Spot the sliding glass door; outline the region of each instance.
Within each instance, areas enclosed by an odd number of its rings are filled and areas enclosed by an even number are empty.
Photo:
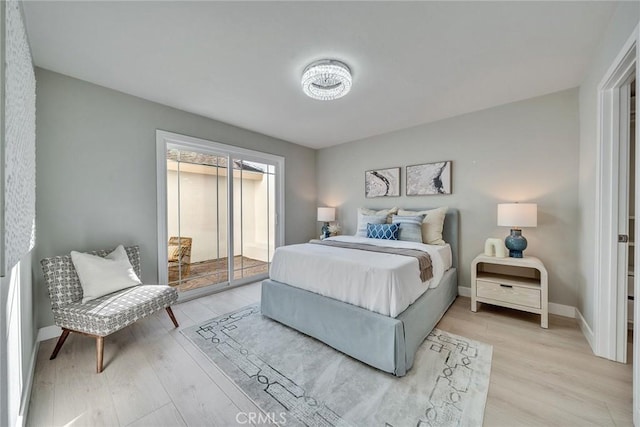
[[[268,276],[269,266],[275,249],[283,240],[279,219],[279,207],[283,204],[281,175],[285,160],[280,157],[173,134],[158,131],[158,165],[159,275],[160,281],[176,287],[181,293],[194,294],[206,292],[225,286],[260,280]]]

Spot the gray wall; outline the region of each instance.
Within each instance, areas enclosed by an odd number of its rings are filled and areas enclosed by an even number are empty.
[[[550,301],[575,306],[577,299],[577,289],[575,280],[577,260],[577,233],[578,121],[578,90],[572,89],[408,129],[320,150],[317,159],[319,205],[337,206],[337,221],[343,225],[343,234],[354,234],[357,206],[381,208],[395,206],[407,208],[449,206],[461,210],[461,267],[459,282],[460,286],[470,286],[470,263],[475,256],[483,251],[485,239],[489,237],[505,237],[510,230],[496,226],[497,202],[528,201],[538,203],[538,227],[523,230],[530,244],[525,254],[537,256],[545,263],[550,275]],[[404,166],[442,160],[452,160],[452,196],[404,196]],[[364,170],[402,166],[402,197],[370,199],[364,197]]]
[[[155,130],[161,129],[286,157],[285,189],[286,243],[306,241],[315,234],[316,180],[315,163],[316,151],[148,101],[43,69],[37,69],[37,221],[38,239],[37,258],[67,253],[71,250],[88,250],[113,247],[118,244],[139,244],[141,248],[143,281],[151,282],[157,281],[157,231]],[[37,313],[37,325],[41,327],[53,324],[48,295],[39,270],[36,265],[37,288],[34,296]]]
[[[595,219],[597,132],[598,115],[597,110],[598,85],[622,47],[639,21],[640,17],[640,2],[626,2],[619,4],[588,70],[579,91],[580,127],[579,186],[579,200],[580,214],[578,219],[579,227],[579,269],[577,279],[579,290],[579,298],[577,306],[588,324],[592,329],[594,324],[595,296],[595,283],[594,272],[595,254],[594,245],[596,224]]]

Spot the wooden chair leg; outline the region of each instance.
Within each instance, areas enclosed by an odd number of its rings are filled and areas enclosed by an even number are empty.
[[[172,307],[167,307],[166,310],[174,325],[177,329],[179,326],[179,325],[177,321],[171,308]]]
[[[61,334],[53,351],[50,357],[50,361],[56,358],[59,351],[66,340],[70,332],[71,331],[67,329],[63,329]]]
[[[103,359],[104,341],[104,337],[100,336],[99,336],[97,337],[96,338],[96,343],[97,369],[97,373],[101,373],[103,370]]]

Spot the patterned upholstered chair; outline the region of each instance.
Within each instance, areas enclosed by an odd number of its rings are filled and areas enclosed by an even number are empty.
[[[82,304],[83,291],[70,255],[42,259],[41,264],[48,288],[56,326],[62,327],[62,333],[50,358],[54,360],[70,332],[74,332],[96,338],[97,372],[103,372],[103,359],[104,337],[113,333],[159,310],[165,309],[176,328],[179,326],[170,306],[179,298],[177,292],[173,287],[158,285],[139,285],[106,295]],[[140,255],[138,246],[125,247],[125,249],[136,274],[140,277]],[[103,257],[111,251],[105,250],[91,253]]]

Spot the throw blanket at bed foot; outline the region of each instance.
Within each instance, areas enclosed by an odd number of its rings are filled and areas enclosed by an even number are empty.
[[[431,258],[429,254],[420,250],[413,249],[386,247],[360,243],[354,243],[330,240],[321,240],[313,239],[309,243],[343,248],[352,249],[375,252],[392,254],[406,256],[416,258],[419,264],[421,282],[425,282],[429,280],[433,277],[433,271]]]

